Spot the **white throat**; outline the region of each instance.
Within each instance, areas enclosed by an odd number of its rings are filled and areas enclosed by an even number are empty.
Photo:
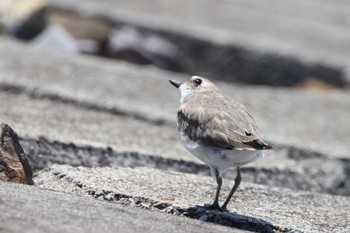
[[[183,85],[182,84],[179,88],[181,96],[180,103],[182,104],[187,101],[190,96],[192,95],[192,91],[187,88]]]

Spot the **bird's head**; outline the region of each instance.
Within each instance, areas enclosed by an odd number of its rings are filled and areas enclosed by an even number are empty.
[[[214,91],[212,92],[217,92],[219,91],[217,87],[210,81],[204,78],[197,76],[192,76],[191,79],[183,83],[180,82],[175,80],[169,80],[170,83],[177,88],[178,88],[181,94],[181,101],[180,99],[181,104],[187,101],[192,95],[197,94],[204,92],[209,92]]]

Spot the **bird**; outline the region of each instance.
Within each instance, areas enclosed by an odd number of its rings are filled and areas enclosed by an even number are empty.
[[[179,133],[181,144],[191,153],[209,166],[212,176],[216,182],[217,186],[214,200],[212,204],[204,207],[221,211],[226,210],[231,198],[239,186],[242,180],[240,167],[263,157],[263,151],[273,149],[273,146],[263,141],[259,135],[255,121],[244,105],[223,94],[210,80],[197,76],[192,76],[189,80],[183,83],[176,80],[170,80],[168,81],[180,91],[180,105],[177,111],[177,129]],[[221,207],[219,204],[219,198],[220,192],[223,182],[223,174],[230,169],[236,169],[237,174],[234,185]]]

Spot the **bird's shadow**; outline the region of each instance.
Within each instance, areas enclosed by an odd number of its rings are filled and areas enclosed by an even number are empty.
[[[260,219],[248,216],[226,211],[212,210],[205,207],[199,206],[190,207],[182,210],[183,211],[182,215],[191,218],[222,225],[236,228],[247,231],[258,232],[285,232],[289,229],[281,229],[281,227],[275,226],[271,223],[267,221]]]

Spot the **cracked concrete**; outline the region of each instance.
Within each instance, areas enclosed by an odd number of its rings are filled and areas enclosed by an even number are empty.
[[[242,176],[245,181],[273,186],[327,193],[341,195],[349,195],[350,189],[348,169],[350,168],[350,161],[332,160],[320,157],[316,154],[313,158],[309,152],[304,152],[309,158],[293,160],[287,158],[294,155],[300,156],[303,152],[293,150],[293,153],[287,149],[281,149],[267,156],[262,160],[248,166],[242,168]],[[182,160],[178,158],[166,158],[149,154],[143,154],[136,151],[120,151],[109,148],[92,147],[91,145],[85,146],[81,146],[70,143],[64,143],[56,141],[49,141],[44,138],[32,139],[22,138],[21,143],[25,149],[36,171],[43,169],[53,164],[66,164],[74,166],[97,167],[111,166],[116,167],[120,166],[127,167],[143,167],[155,168],[166,171],[173,171],[205,175],[209,176],[210,172],[207,166],[196,161],[186,160]],[[278,156],[284,164],[275,165],[273,162]],[[235,174],[228,172],[225,177],[233,179]]]
[[[134,206],[145,207],[152,209],[158,209],[149,202],[171,203],[172,208],[179,208],[183,209],[212,202],[215,189],[212,178],[201,176],[141,167],[135,168],[126,168],[120,167],[110,168],[106,167],[100,168],[72,167],[65,165],[54,165],[36,174],[35,181],[39,187],[86,196],[91,195],[96,197]],[[236,214],[250,216],[253,222],[261,219],[270,223],[274,226],[283,226],[287,228],[309,232],[329,231],[334,232],[345,232],[350,230],[348,223],[350,203],[349,197],[331,196],[280,188],[275,188],[243,182],[240,189],[236,193],[228,208],[233,213],[229,216],[230,221],[238,221]],[[229,192],[232,181],[226,180],[221,196]],[[169,204],[160,210],[169,209]],[[220,220],[226,215],[219,215]],[[125,198],[120,198],[122,194]]]
[[[129,233],[156,232],[154,233],[173,232],[197,232],[203,230],[207,232],[245,232],[238,229],[224,227],[219,225],[209,224],[204,224],[201,222],[175,216],[171,216],[157,212],[147,211],[125,206],[107,203],[89,198],[50,190],[46,190],[36,187],[0,182],[1,187],[0,192],[0,207],[2,211],[0,218],[1,231],[8,232],[17,232],[40,233],[51,232],[55,233],[64,232],[80,233],[107,232],[115,232],[117,231]]]

